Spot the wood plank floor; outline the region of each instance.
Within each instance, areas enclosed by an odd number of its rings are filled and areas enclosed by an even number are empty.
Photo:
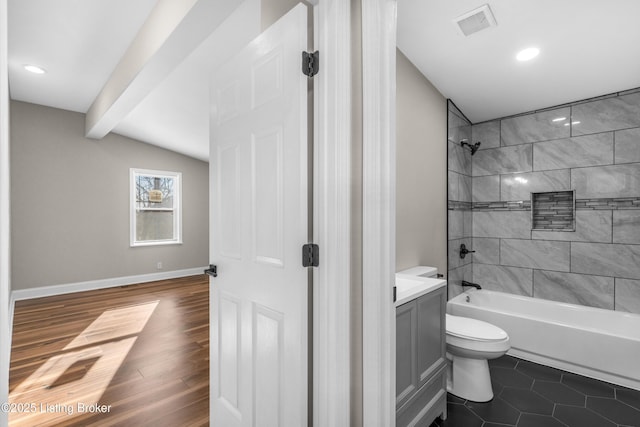
[[[209,301],[208,278],[203,275],[16,302],[15,306],[10,373],[10,427],[59,426],[209,426]]]

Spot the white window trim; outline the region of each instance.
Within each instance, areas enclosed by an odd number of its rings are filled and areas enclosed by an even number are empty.
[[[164,171],[135,168],[130,168],[130,247],[156,246],[163,245],[174,245],[183,243],[182,238],[182,173],[178,172]],[[174,221],[175,239],[168,240],[140,241],[136,240],[136,175],[148,175],[166,178],[171,178],[175,179],[176,191],[174,195]],[[148,210],[166,210],[164,209],[154,209],[152,208]]]

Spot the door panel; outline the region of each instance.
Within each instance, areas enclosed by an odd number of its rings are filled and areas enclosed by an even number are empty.
[[[284,315],[258,304],[254,304],[254,382],[254,419],[262,426],[268,426],[279,427],[281,423],[284,401],[283,391],[284,361],[284,339],[283,335],[284,321]]]
[[[225,401],[228,406],[237,412],[239,409],[239,380],[240,376],[239,367],[240,343],[241,333],[240,310],[240,300],[219,292],[219,309],[220,363],[218,380],[219,382],[220,398]]]
[[[215,98],[217,101],[217,120],[219,125],[224,123],[236,117],[239,112],[239,82],[236,80],[232,80],[224,87],[217,90],[217,95]]]
[[[252,107],[254,109],[259,107],[270,101],[279,97],[282,95],[283,81],[282,65],[283,59],[283,54],[282,49],[276,49],[267,56],[257,61],[252,67],[251,81]]]
[[[301,266],[301,247],[308,237],[307,78],[300,71],[301,51],[307,50],[307,11],[305,5],[298,5],[218,70],[212,81],[211,96],[210,171],[211,211],[210,262],[218,266],[218,277],[211,279],[211,425],[218,427],[251,426],[298,427],[307,423],[308,281],[307,269]]]
[[[252,147],[252,189],[253,209],[252,213],[253,219],[253,251],[255,261],[280,267],[284,267],[283,246],[283,158],[282,128],[276,128],[253,136]]]
[[[219,161],[218,165],[220,189],[220,196],[216,202],[220,208],[221,223],[226,225],[218,235],[218,244],[220,248],[220,255],[236,259],[240,259],[241,247],[241,237],[240,233],[242,229],[240,222],[240,208],[239,204],[240,200],[239,189],[239,149],[237,145],[226,146],[220,148],[218,157]]]

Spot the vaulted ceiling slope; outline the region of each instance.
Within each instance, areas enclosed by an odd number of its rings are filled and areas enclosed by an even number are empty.
[[[91,2],[74,0],[9,0],[9,79],[12,99],[80,112],[87,113],[87,134],[96,139],[111,131],[208,161],[209,82],[211,71],[259,33],[259,0],[189,0],[178,2],[171,0],[100,0]],[[34,64],[44,68],[48,72],[38,75],[29,73],[23,68],[24,64]]]

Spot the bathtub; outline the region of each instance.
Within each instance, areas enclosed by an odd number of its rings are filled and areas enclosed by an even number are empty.
[[[475,318],[489,322],[505,330],[510,337],[511,349],[508,354],[516,357],[627,387],[640,390],[640,315],[569,304],[486,290],[469,290],[455,297],[446,303],[449,314]]]

